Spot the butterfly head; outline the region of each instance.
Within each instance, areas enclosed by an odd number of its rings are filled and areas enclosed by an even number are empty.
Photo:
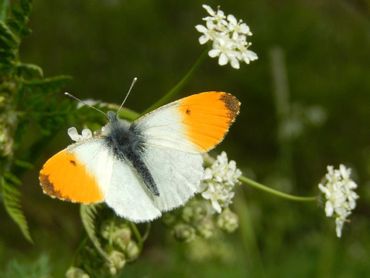
[[[118,120],[118,116],[116,112],[112,111],[108,111],[107,114],[107,116],[109,123],[112,123]]]

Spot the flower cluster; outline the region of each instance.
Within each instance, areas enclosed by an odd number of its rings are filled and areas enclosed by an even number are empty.
[[[206,168],[204,172],[203,183],[203,188],[202,197],[207,200],[211,201],[212,207],[217,212],[221,214],[222,208],[226,208],[230,205],[235,194],[233,191],[235,185],[239,183],[239,177],[241,176],[241,172],[236,166],[236,162],[231,160],[229,163],[226,153],[222,152],[213,163],[210,167]]]
[[[213,58],[218,57],[218,63],[222,66],[229,63],[233,68],[238,69],[240,68],[240,62],[244,62],[248,64],[252,61],[258,59],[256,53],[248,49],[251,45],[251,43],[247,41],[247,36],[252,36],[249,26],[241,20],[237,20],[234,16],[230,14],[226,16],[223,11],[218,8],[216,12],[207,5],[203,5],[203,8],[208,12],[209,16],[202,18],[206,25],[196,25],[195,27],[198,32],[202,33],[199,39],[199,44],[205,44],[210,41],[212,42],[212,48],[208,53],[209,56]]]
[[[133,240],[132,236],[132,232],[129,226],[126,222],[116,221],[111,219],[102,224],[101,231],[101,236],[109,243],[110,247],[109,255],[110,261],[106,263],[107,270],[109,268],[109,273],[113,275],[117,274],[125,265],[127,261],[131,261],[136,259],[140,253],[140,249],[136,241]]]
[[[129,223],[126,221],[115,218],[111,218],[101,223],[96,236],[103,241],[101,241],[102,248],[106,254],[107,259],[102,260],[101,256],[97,254],[96,249],[89,245],[89,244],[82,248],[80,254],[81,258],[77,257],[77,264],[70,267],[66,273],[66,277],[71,278],[89,278],[92,273],[87,273],[92,267],[96,268],[98,264],[102,267],[93,276],[99,277],[114,276],[121,272],[127,263],[136,260],[140,254],[141,250],[138,240],[134,235]]]
[[[214,238],[221,231],[232,233],[238,228],[238,216],[229,209],[225,209],[221,214],[215,214],[211,204],[206,200],[198,196],[187,203],[188,204],[176,213],[171,212],[164,215],[162,219],[165,224],[170,228],[175,239],[182,242],[192,242],[197,239],[207,239]]]
[[[90,275],[89,275],[83,270],[79,268],[73,266],[69,268],[66,273],[66,278],[90,278]]]
[[[168,213],[163,216],[162,220],[167,226],[171,228],[173,236],[179,241],[186,242],[192,242],[198,239],[205,239],[216,238],[221,232],[232,233],[238,228],[239,220],[237,215],[228,207],[232,202],[234,195],[233,189],[235,184],[237,184],[241,173],[236,167],[235,161],[228,161],[226,153],[224,151],[212,164],[210,167],[205,169],[204,177],[202,184],[201,194],[196,196],[183,207],[176,211]],[[208,162],[211,158],[204,157]]]
[[[343,165],[339,165],[339,169],[334,169],[333,165],[327,167],[327,173],[323,181],[318,186],[320,190],[325,196],[326,200],[325,207],[325,212],[327,217],[335,217],[336,227],[336,233],[338,237],[341,237],[342,231],[343,226],[351,212],[356,206],[356,199],[360,198],[353,190],[357,188],[357,184],[350,178],[351,173],[351,169],[347,168]]]

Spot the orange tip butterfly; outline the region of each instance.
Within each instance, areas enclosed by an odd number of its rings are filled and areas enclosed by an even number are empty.
[[[118,118],[117,113],[111,111],[107,113],[108,121],[101,134],[72,144],[52,157],[44,164],[39,176],[40,183],[44,193],[63,200],[85,204],[104,202],[114,210],[116,214],[133,222],[146,222],[160,217],[162,213],[173,209],[182,205],[196,193],[200,191],[203,174],[203,163],[202,154],[209,151],[222,141],[230,126],[234,121],[239,112],[240,104],[237,98],[228,93],[211,91],[192,95],[167,104],[143,116],[131,123]]]

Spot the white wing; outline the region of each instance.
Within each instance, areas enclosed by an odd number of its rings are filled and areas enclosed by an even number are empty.
[[[105,202],[120,216],[134,222],[140,222],[152,220],[162,215],[154,203],[152,195],[147,190],[141,179],[126,161],[115,158],[110,149],[105,144],[103,140],[97,140],[92,142],[73,145],[69,150],[74,153],[79,160],[85,164],[88,169],[95,177],[104,196]]]
[[[145,149],[143,159],[155,182],[160,195],[154,198],[154,203],[160,211],[167,211],[183,204],[199,190],[203,170],[201,153],[208,151],[213,148],[222,140],[239,111],[240,102],[233,96],[223,92],[205,92],[187,97],[168,104],[159,108],[135,121],[133,125],[143,137]]]
[[[199,153],[203,153],[213,149],[216,145],[222,141],[230,126],[234,121],[239,112],[240,103],[233,95],[223,92],[204,92],[186,97],[163,106],[145,115],[134,122],[134,126],[140,130],[146,140],[146,144],[153,146],[161,146],[186,152]]]
[[[157,186],[160,195],[158,197],[154,197],[154,205],[161,211],[167,211],[177,207],[183,204],[199,190],[201,178],[203,174],[202,157],[200,154],[189,153],[158,146],[152,146],[146,149],[143,159],[149,170]]]

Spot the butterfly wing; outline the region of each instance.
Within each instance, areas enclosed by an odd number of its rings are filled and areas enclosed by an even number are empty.
[[[209,151],[221,142],[239,111],[240,102],[233,96],[223,92],[206,92],[184,98],[161,107],[137,120],[133,124],[133,128],[137,128],[142,135],[145,143],[144,161],[152,175],[160,195],[154,198],[154,203],[160,211],[167,211],[183,204],[200,189],[200,184],[203,173],[203,161],[201,153]]]
[[[200,182],[203,175],[203,160],[201,154],[185,152],[160,146],[153,146],[145,152],[143,159],[149,170],[158,188],[159,196],[154,196],[154,205],[161,211],[167,211],[182,205],[200,189]]]
[[[40,173],[39,179],[44,192],[49,195],[63,200],[87,204],[95,203],[104,201],[120,216],[135,222],[139,222],[151,220],[160,217],[161,213],[155,205],[152,196],[148,192],[141,180],[127,162],[119,159],[115,158],[112,152],[106,145],[103,139],[94,139],[74,144],[50,158],[44,165]]]
[[[222,141],[230,126],[234,121],[239,112],[240,104],[237,98],[230,94],[223,92],[205,92],[190,96],[168,104],[157,109],[152,112],[145,115],[134,122],[135,128],[138,128],[145,138],[148,145],[155,145],[192,153],[201,153],[209,151]]]
[[[44,192],[53,197],[86,204],[104,201],[119,215],[134,222],[140,222],[149,221],[160,216],[162,211],[166,211],[182,205],[199,190],[203,171],[201,154],[211,149],[222,140],[239,111],[239,101],[231,95],[223,92],[206,92],[178,100],[160,108],[148,114],[134,122],[132,128],[138,129],[139,133],[143,136],[145,150],[142,158],[149,170],[158,188],[159,197],[149,192],[138,172],[133,169],[129,162],[115,157],[111,149],[107,147],[103,139],[95,139],[74,144],[50,158],[45,164],[40,172],[40,182]]]
[[[102,140],[91,140],[83,144],[79,143],[74,144],[54,155],[44,164],[39,176],[40,183],[44,192],[52,197],[55,197],[64,200],[81,203],[88,204],[100,202],[104,200],[104,195],[101,186],[101,180],[105,178],[106,174],[101,171],[102,162],[100,158],[101,154],[104,149]]]

